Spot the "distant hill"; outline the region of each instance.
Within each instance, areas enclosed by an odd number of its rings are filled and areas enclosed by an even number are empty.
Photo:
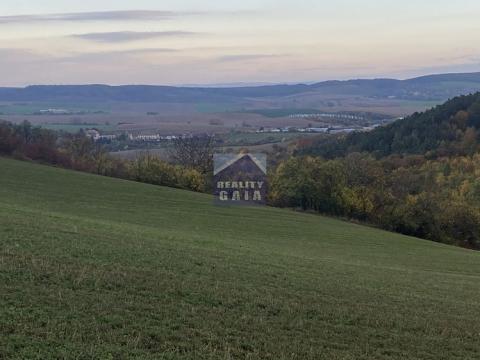
[[[9,359],[109,359],[319,359],[475,359],[480,351],[480,308],[476,303],[480,289],[480,253],[313,215],[265,207],[215,207],[209,195],[137,183],[0,158],[0,358]]]
[[[336,138],[322,139],[300,149],[299,153],[320,155],[329,158],[342,156],[352,152],[370,152],[378,156],[385,156],[393,154],[426,154],[430,153],[438,155],[461,154],[467,154],[478,150],[480,126],[480,93],[457,97],[445,103],[423,113],[416,113],[406,118],[376,129],[367,133],[354,133],[340,139]],[[428,81],[421,78],[417,82]]]
[[[285,96],[307,93],[314,93],[324,95],[349,95],[388,99],[421,100],[444,100],[459,95],[480,91],[480,73],[464,73],[462,74],[445,74],[420,77],[406,80],[384,79],[337,81],[329,81],[312,84],[251,86],[239,87],[183,87],[138,85],[118,86],[96,85],[38,85],[21,88],[0,88],[0,101],[119,101],[142,102],[168,102],[231,101],[248,98],[259,98]]]

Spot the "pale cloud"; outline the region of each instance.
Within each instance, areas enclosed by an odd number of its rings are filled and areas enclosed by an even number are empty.
[[[189,15],[196,14],[193,12],[179,12],[152,10],[126,10],[122,11],[106,11],[88,12],[68,13],[52,14],[28,15],[0,16],[0,24],[19,23],[48,22],[66,22],[99,21],[153,21],[169,19],[183,15]]]
[[[139,48],[135,49],[118,50],[104,51],[91,52],[79,53],[75,53],[60,57],[55,57],[56,61],[65,62],[78,63],[82,63],[86,64],[91,63],[95,63],[100,61],[109,63],[111,61],[112,65],[116,62],[125,58],[131,56],[139,57],[147,55],[166,54],[172,53],[174,54],[179,52],[179,50],[170,48]]]
[[[105,63],[118,64],[118,59],[124,59],[128,57],[133,57],[137,58],[142,56],[168,54],[174,54],[180,51],[176,49],[166,48],[144,48],[104,51],[71,53],[67,54],[44,54],[27,49],[5,48],[0,48],[0,60],[3,64],[7,64],[44,63],[65,63],[94,64],[100,62]]]
[[[119,22],[124,21],[152,21],[167,20],[189,16],[207,16],[211,15],[219,17],[246,17],[259,14],[261,12],[248,10],[228,11],[174,11],[152,10],[120,10],[116,11],[100,11],[82,12],[62,13],[40,14],[11,15],[5,16],[0,16],[0,24],[16,24],[53,22],[78,22],[101,21]]]
[[[182,37],[195,35],[199,34],[195,32],[183,31],[175,31],[147,32],[125,31],[120,31],[118,32],[109,32],[93,33],[77,34],[71,35],[71,37],[78,38],[91,41],[103,43],[116,43],[137,41],[142,40],[146,40],[158,38],[163,38]]]
[[[31,63],[40,60],[48,60],[50,57],[46,55],[38,53],[29,49],[13,48],[0,48],[0,58],[3,63],[8,63],[11,65],[18,64]]]
[[[252,61],[261,59],[278,58],[286,56],[287,55],[267,54],[240,54],[236,55],[228,55],[222,56],[217,58],[217,61],[222,62],[228,62],[247,61]]]

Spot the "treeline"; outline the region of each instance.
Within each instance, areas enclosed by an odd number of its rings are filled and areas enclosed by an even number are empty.
[[[404,119],[385,126],[380,127],[368,133],[353,133],[346,136],[336,137],[320,138],[316,141],[309,140],[301,142],[298,149],[298,155],[315,155],[330,158],[342,157],[353,152],[368,152],[378,158],[396,154],[423,154],[430,158],[459,155],[464,156],[473,154],[479,150],[478,142],[480,127],[480,93],[457,97],[443,104],[423,113],[416,113]]]
[[[440,242],[480,249],[480,154],[434,160],[429,160],[422,156],[394,156],[379,160],[368,154],[352,153],[345,157],[331,160],[308,156],[293,157],[282,162],[271,175],[270,186],[270,201],[273,206],[298,208],[367,222],[388,230]]]
[[[75,170],[124,179],[202,192],[210,188],[209,175],[206,171],[207,167],[198,160],[199,154],[190,157],[183,165],[175,165],[162,160],[146,152],[133,160],[126,160],[112,157],[101,144],[97,144],[83,134],[72,134],[45,129],[33,126],[27,121],[20,124],[13,124],[8,122],[0,121],[0,155],[9,156],[23,160],[30,160]],[[179,150],[177,155],[181,156],[185,150],[184,143],[180,151],[180,145],[176,146]],[[185,141],[196,142],[197,147],[202,144],[200,140],[194,139]]]

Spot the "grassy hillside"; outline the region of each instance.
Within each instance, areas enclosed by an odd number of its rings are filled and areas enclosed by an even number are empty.
[[[0,358],[33,359],[125,359],[453,359],[475,359],[480,354],[480,253],[398,235],[322,217],[268,208],[222,208],[212,206],[210,196],[67,171],[0,158],[0,338]]]

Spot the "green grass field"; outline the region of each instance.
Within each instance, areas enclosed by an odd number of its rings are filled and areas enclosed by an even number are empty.
[[[272,118],[280,117],[284,117],[297,114],[316,114],[326,112],[318,109],[309,109],[311,108],[304,109],[300,108],[296,109],[274,108],[270,109],[261,109],[245,110],[242,112],[257,114]]]
[[[48,102],[23,102],[9,103],[0,102],[0,113],[7,115],[32,115],[41,111],[42,110],[54,108],[59,109],[65,109],[72,112],[81,112],[92,113],[100,111],[109,111],[108,105],[100,103],[83,103],[81,106],[77,103],[60,102],[56,103]]]
[[[480,355],[480,253],[394,234],[318,216],[270,208],[233,208],[213,207],[211,196],[68,171],[0,158],[0,359],[388,359],[478,359]]]

